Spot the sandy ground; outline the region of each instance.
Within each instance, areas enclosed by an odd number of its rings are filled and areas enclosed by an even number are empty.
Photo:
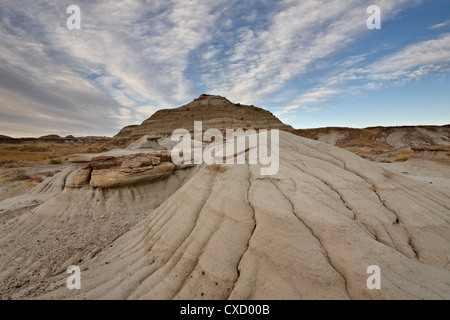
[[[42,164],[36,163],[38,164],[31,164],[22,167],[6,168],[0,167],[0,201],[16,196],[23,195],[36,186],[42,181],[57,174],[66,168],[67,164],[56,165]]]
[[[428,184],[443,187],[450,189],[450,161],[439,161],[416,159],[411,159],[405,162],[389,163],[380,163],[379,165],[389,170],[402,174],[418,181],[424,182]]]

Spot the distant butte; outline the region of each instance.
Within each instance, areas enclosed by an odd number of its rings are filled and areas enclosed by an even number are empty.
[[[194,126],[194,121],[202,121],[203,125],[203,129],[216,128],[220,130],[241,128],[246,129],[251,128],[258,129],[262,128],[267,129],[277,129],[287,131],[293,131],[292,127],[283,123],[270,112],[264,109],[250,105],[245,105],[238,103],[233,103],[224,97],[215,95],[202,94],[191,102],[175,109],[165,109],[157,111],[140,125],[136,125],[124,127],[114,138],[116,141],[122,139],[128,141],[141,137],[144,135],[159,134],[170,135],[175,129],[186,129],[193,132]]]

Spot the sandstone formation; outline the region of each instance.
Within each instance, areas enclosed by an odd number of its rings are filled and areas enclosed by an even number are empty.
[[[413,147],[412,149],[414,152],[410,159],[420,159],[427,160],[442,161],[449,162],[450,160],[450,147],[440,146],[424,146],[420,147]]]
[[[154,135],[152,136],[148,135],[144,135],[143,137],[129,144],[126,148],[127,149],[135,150],[138,149],[148,149],[156,151],[161,150],[167,150],[167,148],[166,148],[160,144],[159,140],[163,137],[159,135]]]
[[[148,119],[138,126],[128,126],[122,129],[113,139],[109,144],[122,146],[145,135],[150,135],[154,134],[163,135],[171,135],[174,130],[179,129],[194,130],[194,121],[202,121],[204,130],[211,128],[215,128],[221,130],[243,128],[241,129],[252,128],[278,129],[287,131],[294,130],[291,126],[284,124],[270,112],[259,107],[237,104],[233,103],[221,96],[207,95],[203,94],[198,98],[187,104],[178,108],[160,110],[156,112]]]
[[[440,126],[371,127],[362,129],[335,127],[308,129],[295,129],[283,123],[271,113],[261,108],[231,102],[224,97],[204,94],[198,98],[179,108],[159,110],[140,125],[133,125],[125,127],[109,141],[105,141],[103,145],[108,148],[123,147],[145,135],[153,135],[168,136],[176,129],[186,129],[193,132],[194,121],[202,121],[204,130],[211,128],[216,128],[220,130],[243,128],[254,128],[277,129],[293,133],[300,136],[331,144],[361,155],[360,148],[370,148],[373,152],[366,151],[371,155],[384,160],[389,159],[389,152],[401,149],[408,149],[415,147],[436,145],[443,146],[450,146],[450,125]]]
[[[169,163],[156,154],[142,155],[142,149],[134,150],[135,154],[96,155],[86,164],[73,164],[64,175],[65,185],[61,191],[36,208],[0,225],[0,294],[2,298],[77,299],[382,299],[450,299],[450,190],[411,179],[399,173],[395,173],[346,151],[321,142],[307,139],[282,131],[280,135],[280,169],[275,176],[260,176],[260,165],[201,165],[175,170],[164,179],[148,180],[125,187],[103,188],[85,184],[77,188],[68,188],[68,184],[82,183],[97,170],[110,170],[125,180],[133,171],[153,166],[149,171]],[[63,271],[71,264],[79,265],[82,271],[82,290],[68,290],[66,286],[67,274]],[[369,290],[367,286],[367,267],[378,265],[381,271],[381,290]],[[124,162],[129,172],[122,172]]]
[[[398,149],[415,147],[439,145],[440,146],[450,146],[450,125],[444,126],[414,126],[392,127],[373,127],[361,129],[337,127],[310,129],[296,129],[293,133],[304,137],[321,141],[343,148],[358,147],[368,147],[380,149]]]
[[[137,153],[128,155],[116,156],[111,156],[87,157],[83,159],[77,156],[67,158],[75,163],[90,161],[67,179],[66,187],[78,188],[87,185],[96,188],[101,188],[105,189],[121,187],[138,184],[168,177],[173,171],[177,169],[176,165],[172,163],[170,153],[166,152],[161,152],[157,153]]]

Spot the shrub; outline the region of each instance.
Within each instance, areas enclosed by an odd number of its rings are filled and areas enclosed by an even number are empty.
[[[39,182],[37,183],[41,183],[45,180],[44,179],[40,177],[36,177],[35,179],[34,177],[34,181]]]
[[[104,146],[97,146],[95,147],[88,147],[86,150],[87,153],[101,153],[107,151],[109,151],[109,149]]]
[[[412,155],[414,152],[413,150],[409,149],[403,149],[395,151],[394,151],[389,154],[389,156],[394,157],[394,161],[401,162],[407,161]]]
[[[404,162],[408,160],[409,158],[409,156],[398,156],[400,157],[396,157],[395,160],[395,161],[400,162]]]
[[[35,182],[40,183],[44,181],[44,179],[40,177],[32,177],[26,180],[29,182]]]
[[[17,162],[6,162],[8,163],[4,163],[2,167],[6,169],[11,168],[16,168],[17,166]]]
[[[31,178],[21,169],[17,169],[13,171],[10,176],[10,181],[23,181]]]
[[[58,158],[52,158],[51,160],[50,158],[49,164],[53,165],[57,165],[62,164],[62,159]]]

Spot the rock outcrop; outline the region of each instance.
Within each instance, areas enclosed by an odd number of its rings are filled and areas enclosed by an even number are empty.
[[[295,129],[293,133],[304,137],[317,140],[343,148],[360,147],[367,147],[379,149],[401,149],[415,147],[439,145],[440,146],[450,146],[450,125],[444,126],[413,126],[391,127],[372,127],[361,129],[338,127],[307,129]]]
[[[153,151],[163,150],[167,150],[167,148],[161,145],[159,141],[163,137],[159,135],[152,135],[154,136],[146,135],[139,139],[129,144],[126,148],[127,149],[135,150],[140,149],[155,150]]]
[[[110,143],[122,146],[145,135],[159,134],[157,135],[170,135],[175,129],[185,129],[189,131],[194,131],[194,121],[202,121],[204,130],[211,128],[216,128],[220,130],[243,128],[241,129],[250,128],[278,129],[288,131],[294,130],[292,127],[283,123],[270,112],[258,107],[233,103],[224,97],[212,95],[203,95],[187,104],[178,108],[160,110],[156,112],[148,119],[138,126],[128,126],[122,129],[113,139]]]
[[[171,162],[171,157],[169,152],[161,152],[157,153],[139,153],[121,156],[103,156],[81,159],[76,156],[72,158],[73,162],[77,163],[88,160],[89,162],[81,168],[77,172],[67,179],[66,187],[79,188],[88,185],[94,188],[100,188],[105,189],[123,187],[130,185],[137,185],[143,183],[147,183],[151,181],[168,177],[175,170],[180,167]]]
[[[441,161],[448,162],[450,165],[450,147],[442,146],[423,146],[419,147],[413,147],[412,149],[414,152],[410,159],[419,159],[426,160]]]
[[[275,176],[260,176],[260,165],[200,165],[182,170],[176,170],[166,179],[148,180],[138,184],[106,189],[85,185],[79,188],[67,188],[35,209],[0,227],[0,293],[2,298],[77,299],[450,299],[450,190],[420,182],[390,171],[346,151],[327,144],[299,137],[282,131],[280,135],[280,168]],[[153,170],[168,163],[160,155],[134,155],[94,158],[82,170],[92,169],[90,181],[95,170],[110,170],[126,181],[129,177],[121,171],[125,162],[130,172],[153,166]],[[71,264],[79,265],[82,271],[82,290],[66,289],[67,274],[63,271]],[[370,290],[367,286],[367,268],[373,265],[379,266],[381,273],[381,290]],[[86,170],[76,181],[83,182],[89,176]],[[70,174],[66,181],[75,181]]]

